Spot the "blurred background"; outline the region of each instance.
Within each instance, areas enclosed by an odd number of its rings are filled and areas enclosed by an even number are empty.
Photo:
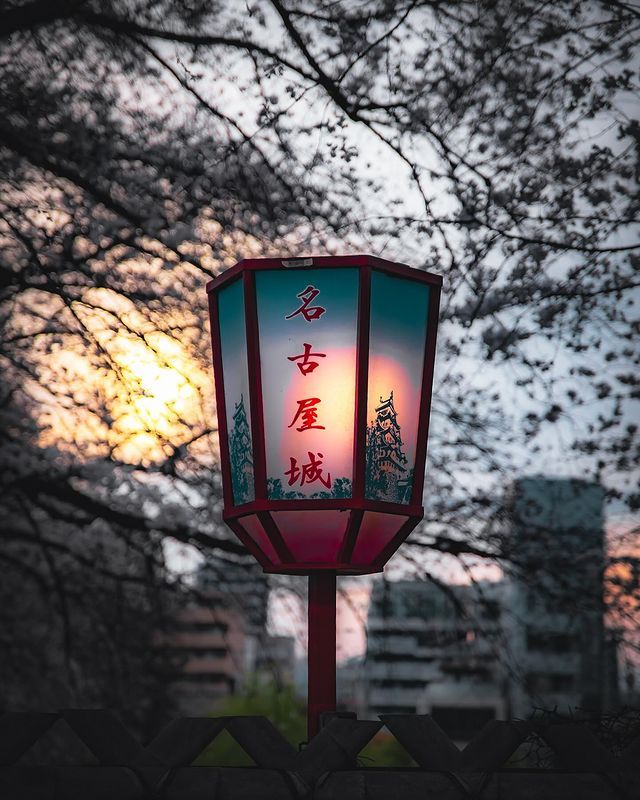
[[[296,742],[304,738],[306,579],[264,575],[221,521],[221,487],[205,284],[241,258],[367,252],[443,275],[444,285],[422,522],[381,575],[338,581],[338,702],[363,718],[391,712],[430,713],[457,742],[468,741],[486,721],[548,713],[604,715],[640,704],[640,580],[638,400],[639,200],[638,48],[639,4],[628,2],[424,2],[420,0],[246,0],[11,0],[0,4],[0,482],[0,710],[114,707],[144,737],[175,715],[266,713]]]

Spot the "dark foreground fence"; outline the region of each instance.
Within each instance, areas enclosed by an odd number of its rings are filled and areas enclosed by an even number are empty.
[[[142,746],[110,711],[66,710],[59,713],[11,713],[0,716],[0,799],[5,800],[141,800],[146,797],[167,800],[392,800],[528,800],[640,800],[640,738],[635,739],[622,753],[612,754],[587,727],[577,723],[491,722],[461,752],[429,716],[382,715],[379,722],[334,717],[307,746],[298,752],[265,717],[187,718],[171,722],[148,746]],[[86,765],[36,765],[24,761],[53,726],[66,726],[88,749],[97,763]],[[417,768],[359,767],[356,757],[384,725],[416,762]],[[196,758],[225,728],[255,763],[255,768],[191,766]],[[535,741],[552,755],[555,769],[521,766],[523,749]]]

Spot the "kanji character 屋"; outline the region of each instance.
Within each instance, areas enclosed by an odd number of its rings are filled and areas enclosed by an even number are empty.
[[[318,415],[317,406],[321,401],[319,398],[308,398],[297,401],[298,409],[292,421],[288,427],[293,427],[296,421],[300,420],[302,424],[295,429],[300,432],[311,429],[325,429],[325,426],[315,424]]]

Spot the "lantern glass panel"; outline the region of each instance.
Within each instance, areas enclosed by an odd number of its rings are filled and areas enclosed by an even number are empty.
[[[337,510],[293,510],[272,512],[272,517],[280,531],[284,541],[297,561],[311,563],[331,563],[337,561],[338,553],[343,541],[349,519],[348,512]]]
[[[429,299],[429,287],[423,284],[373,270],[372,274],[367,417],[367,461],[365,494],[368,499],[407,504],[411,499],[417,440]]]
[[[400,530],[409,517],[368,511],[364,514],[351,561],[355,564],[368,564],[375,560],[386,546]]]
[[[255,500],[253,460],[246,333],[243,284],[241,279],[220,290],[218,297],[218,313],[220,328],[220,343],[222,359],[224,366],[224,392],[229,450],[228,454],[231,473],[233,500],[235,506]]]
[[[302,270],[266,270],[255,273],[262,378],[268,499],[343,498],[352,496],[358,291],[358,269],[344,268]]]
[[[275,566],[281,563],[274,548],[261,523],[256,515],[249,515],[239,519],[238,523],[253,540],[260,549]]]

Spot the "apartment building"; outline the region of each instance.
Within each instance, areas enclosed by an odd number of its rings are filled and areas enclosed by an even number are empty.
[[[603,596],[604,549],[603,518],[604,491],[599,485],[575,480],[542,477],[517,480],[508,495],[503,533],[506,553],[503,581],[445,586],[427,582],[379,580],[374,584],[368,614],[368,642],[363,664],[350,663],[343,682],[360,712],[373,717],[380,713],[430,713],[457,740],[469,739],[488,719],[528,718],[535,709],[556,709],[562,712],[597,711],[614,706],[617,700],[616,648],[605,626]]]
[[[509,561],[513,565],[505,596],[505,604],[510,612],[505,618],[505,630],[510,642],[514,679],[509,683],[512,715],[526,717],[533,708],[555,708],[565,712],[578,709],[596,712],[615,705],[617,698],[616,648],[609,631],[605,627],[603,574],[605,565],[604,538],[604,490],[600,485],[574,479],[537,477],[517,480],[513,485],[507,503],[509,526]]]

